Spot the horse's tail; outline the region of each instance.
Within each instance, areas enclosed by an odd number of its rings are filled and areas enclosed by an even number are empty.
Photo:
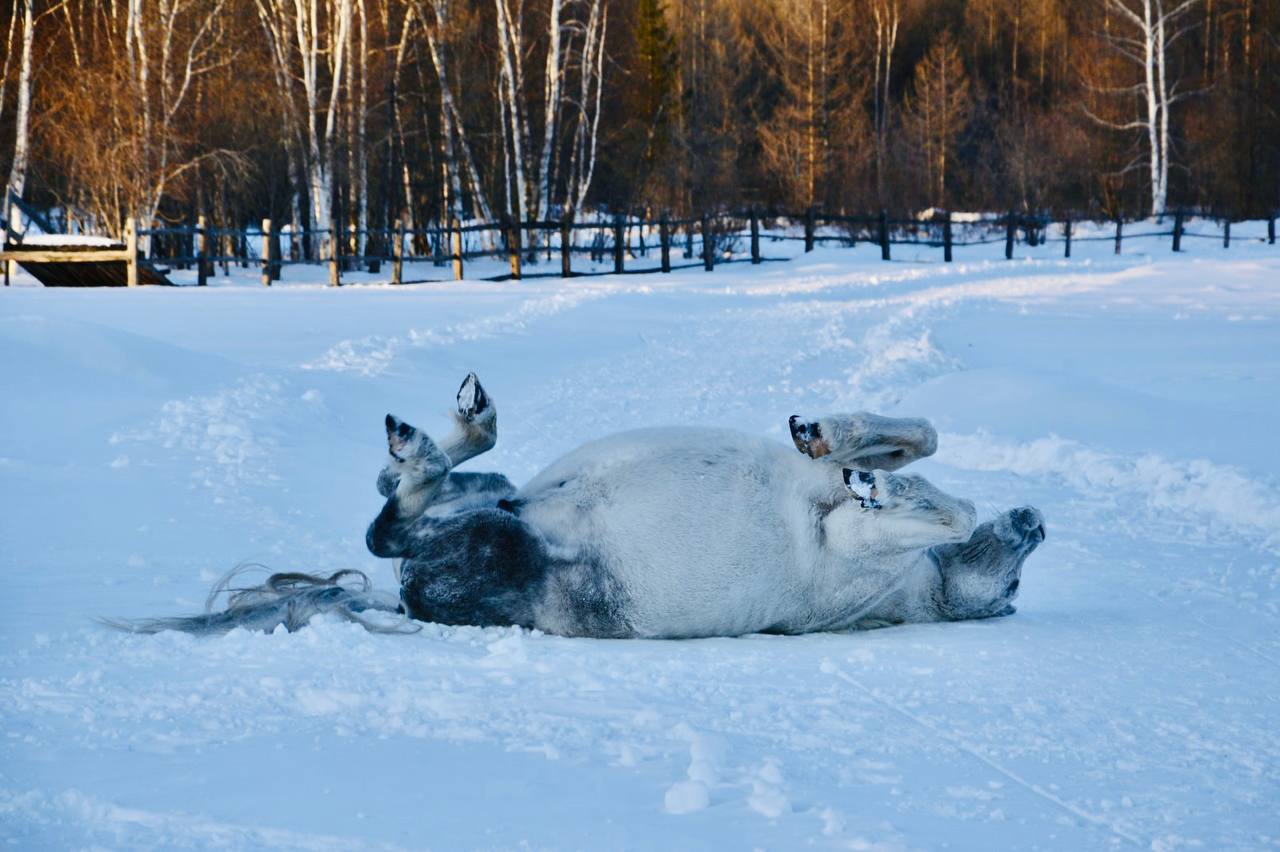
[[[408,621],[394,596],[374,591],[368,576],[358,570],[341,570],[326,577],[294,572],[270,574],[262,584],[237,587],[233,584],[247,572],[266,569],[258,565],[241,565],[224,575],[213,587],[206,601],[205,612],[199,615],[145,619],[98,619],[105,625],[128,632],[148,634],[171,630],[195,634],[220,634],[238,628],[271,632],[282,624],[290,633],[307,624],[318,613],[333,613],[377,633],[410,633],[421,629]],[[218,600],[226,595],[223,607],[215,610]],[[368,616],[376,613],[390,614],[392,618]]]

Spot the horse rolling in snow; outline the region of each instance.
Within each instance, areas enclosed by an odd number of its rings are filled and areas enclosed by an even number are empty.
[[[857,414],[789,418],[796,453],[777,443],[727,429],[682,427],[629,431],[586,444],[556,461],[520,490],[497,473],[459,473],[453,468],[493,447],[497,436],[496,407],[473,373],[458,390],[454,431],[438,444],[407,422],[386,415],[389,460],[376,481],[386,502],[366,533],[370,552],[395,560],[401,610],[415,619],[446,624],[518,625],[564,636],[674,638],[846,630],[904,623],[977,619],[1011,614],[1024,560],[1045,537],[1043,519],[1035,508],[1016,508],[977,526],[973,503],[946,494],[919,476],[891,473],[936,449],[936,433],[928,421]],[[371,594],[359,572],[342,572],[329,578],[276,574],[261,586],[236,591],[227,610],[187,619],[162,619],[123,625],[133,630],[180,629],[206,633],[241,625],[264,628],[301,626],[317,611],[334,611],[373,626],[361,613],[397,607]],[[363,585],[344,582],[353,573]]]

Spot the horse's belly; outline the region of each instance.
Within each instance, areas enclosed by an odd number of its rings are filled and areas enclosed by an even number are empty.
[[[632,432],[582,449],[551,466],[521,493],[521,517],[540,531],[564,558],[579,563],[588,559],[618,582],[626,593],[627,619],[636,635],[672,637],[740,634],[767,629],[790,619],[803,585],[796,569],[804,557],[807,506],[795,495],[794,468],[785,449],[731,431],[690,429]]]

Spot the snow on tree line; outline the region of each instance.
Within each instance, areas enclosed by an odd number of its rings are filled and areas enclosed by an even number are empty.
[[[204,214],[229,227],[268,217],[297,229],[423,223],[450,218],[545,220],[590,207],[666,209],[680,215],[748,203],[796,208],[817,204],[830,212],[928,207],[1145,214],[1181,204],[1243,216],[1269,213],[1280,199],[1280,0],[12,0],[0,22],[0,160],[10,190],[34,203],[63,210],[90,228],[118,233],[126,216],[173,222]]]

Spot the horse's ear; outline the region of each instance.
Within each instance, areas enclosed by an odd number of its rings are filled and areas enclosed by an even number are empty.
[[[385,418],[385,424],[388,434],[392,433],[396,430],[398,423],[397,419],[392,414],[388,413]]]

